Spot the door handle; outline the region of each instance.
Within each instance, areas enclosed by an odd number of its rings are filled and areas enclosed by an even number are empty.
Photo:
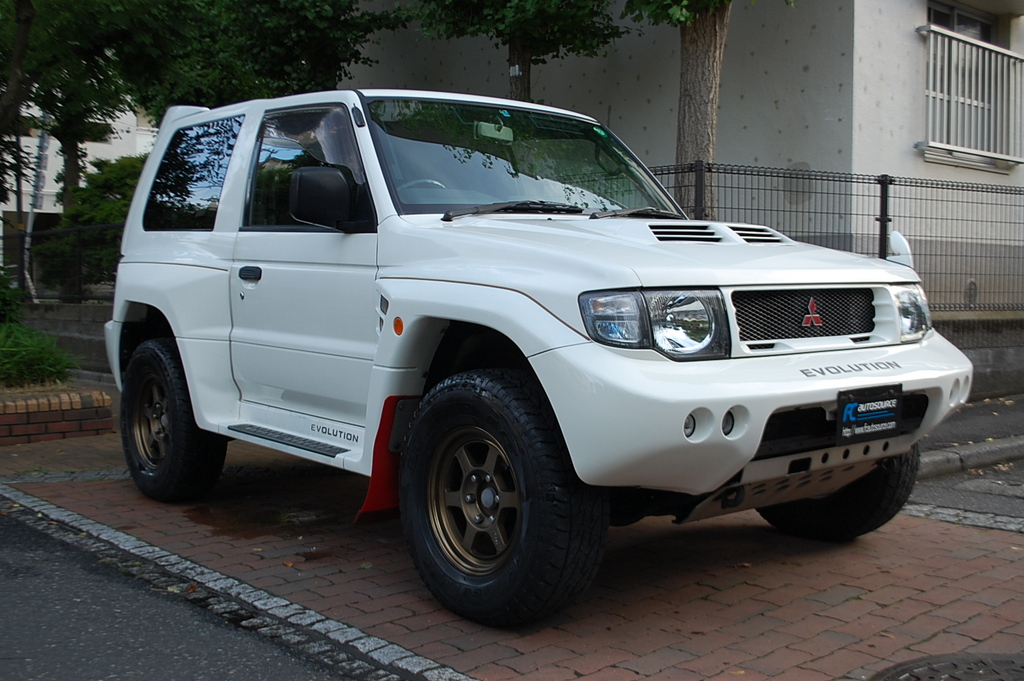
[[[243,266],[238,270],[238,275],[242,280],[256,282],[260,280],[262,276],[262,269],[257,266]]]

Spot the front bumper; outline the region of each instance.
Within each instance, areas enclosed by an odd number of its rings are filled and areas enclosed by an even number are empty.
[[[972,364],[957,348],[933,332],[921,343],[838,351],[686,363],[671,362],[652,352],[617,351],[592,343],[561,348],[535,356],[530,360],[554,408],[578,476],[586,483],[601,486],[654,488],[697,495],[717,490],[755,459],[768,419],[776,412],[817,407],[834,414],[839,391],[900,384],[904,395],[924,394],[929,404],[918,427],[909,433],[855,444],[856,452],[874,458],[902,453],[965,401],[970,393]],[[831,459],[833,466],[844,460],[842,447],[828,458],[828,450],[814,447],[818,462]],[[692,413],[696,428],[688,438],[684,433],[684,421]],[[753,468],[763,468],[766,477],[779,468],[760,461]],[[734,422],[730,433],[723,432],[723,421],[729,411]]]

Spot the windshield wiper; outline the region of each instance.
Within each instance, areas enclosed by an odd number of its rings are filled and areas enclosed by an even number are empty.
[[[583,209],[575,205],[555,202],[530,200],[532,201],[502,202],[478,206],[470,208],[449,210],[441,217],[442,221],[451,221],[456,217],[468,215],[479,215],[500,212],[553,213],[577,214],[582,213]]]
[[[596,212],[590,215],[590,219],[599,219],[609,217],[632,217],[655,218],[682,219],[688,219],[685,214],[668,211],[649,206],[644,207],[603,211]]]

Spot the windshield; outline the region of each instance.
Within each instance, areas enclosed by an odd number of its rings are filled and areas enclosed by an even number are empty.
[[[625,148],[599,124],[569,117],[510,107],[410,99],[378,99],[368,101],[371,128],[397,209],[403,213],[441,213],[505,202],[550,202],[578,207],[587,213],[648,206],[678,214],[670,198]]]

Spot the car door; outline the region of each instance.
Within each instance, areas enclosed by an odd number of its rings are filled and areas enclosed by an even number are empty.
[[[230,280],[232,327],[230,342],[233,373],[244,405],[255,405],[361,426],[365,423],[366,395],[377,337],[375,290],[377,238],[372,208],[357,150],[349,110],[341,104],[270,112],[264,115],[250,191],[248,216],[237,237]],[[352,198],[351,220],[339,229],[299,223],[289,212],[290,177],[298,168],[311,167],[337,167],[349,182]],[[309,430],[322,435],[314,421]],[[267,413],[257,409],[249,414]]]

